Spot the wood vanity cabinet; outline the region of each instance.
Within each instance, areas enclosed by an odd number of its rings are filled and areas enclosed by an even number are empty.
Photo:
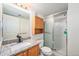
[[[39,45],[37,45],[33,47],[28,50],[28,56],[38,56],[40,53]]]
[[[36,45],[22,52],[16,54],[16,56],[36,56],[40,55],[40,50],[39,45]]]
[[[28,56],[28,54],[27,50],[16,54],[16,56]]]

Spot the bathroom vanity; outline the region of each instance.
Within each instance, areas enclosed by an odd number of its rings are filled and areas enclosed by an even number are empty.
[[[40,55],[40,48],[39,43],[40,45],[41,40],[34,40],[36,41],[31,41],[30,44],[29,43],[27,47],[26,47],[21,51],[16,53],[15,55],[18,56],[36,56]],[[27,43],[29,42],[27,41],[26,41]],[[30,40],[29,39],[29,41],[30,41]]]
[[[24,41],[20,43],[16,43],[11,45],[12,44],[8,45],[10,44],[6,45],[5,44],[2,48],[1,54],[0,55],[3,56],[36,56],[40,55],[40,44],[42,40],[38,39],[32,40],[34,39],[27,39],[29,40],[24,40]]]
[[[16,56],[36,56],[40,55],[40,51],[39,44],[36,45],[23,51],[16,54]]]
[[[27,40],[26,43],[31,43],[29,44],[28,45],[28,46],[24,48],[25,49],[15,54],[17,56],[36,56],[40,55],[40,45],[39,47],[41,40],[36,40],[32,41],[34,40],[30,41],[32,40]]]

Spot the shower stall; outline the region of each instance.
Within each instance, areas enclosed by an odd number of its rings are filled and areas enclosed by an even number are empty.
[[[48,46],[49,47],[57,54],[65,56],[67,55],[67,11],[63,11],[61,12],[54,14],[56,15],[51,15],[47,17],[46,16],[45,23],[45,31],[44,40],[45,46]]]

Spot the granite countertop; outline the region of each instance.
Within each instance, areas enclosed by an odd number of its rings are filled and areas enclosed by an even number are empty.
[[[41,43],[42,40],[41,39],[37,39],[33,40],[31,39],[27,39],[29,40],[24,40],[23,42],[19,43],[14,43],[4,46],[2,46],[2,50],[1,51],[0,56],[7,56],[14,55],[20,52],[28,49],[31,48],[31,47]],[[24,45],[23,46],[23,44],[24,44]],[[26,44],[26,45],[25,46],[25,44]]]

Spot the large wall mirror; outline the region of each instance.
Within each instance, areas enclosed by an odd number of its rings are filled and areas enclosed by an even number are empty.
[[[6,44],[6,43],[13,43],[14,41],[17,41],[17,35],[20,35],[24,39],[30,38],[30,14],[29,14],[29,11],[26,10],[26,11],[22,10],[21,8],[15,5],[12,4],[3,4],[3,13],[2,13],[2,19],[3,21],[2,21],[3,28],[2,28],[3,30],[2,30],[2,36],[3,36],[3,44]],[[27,12],[26,12],[27,11]]]

